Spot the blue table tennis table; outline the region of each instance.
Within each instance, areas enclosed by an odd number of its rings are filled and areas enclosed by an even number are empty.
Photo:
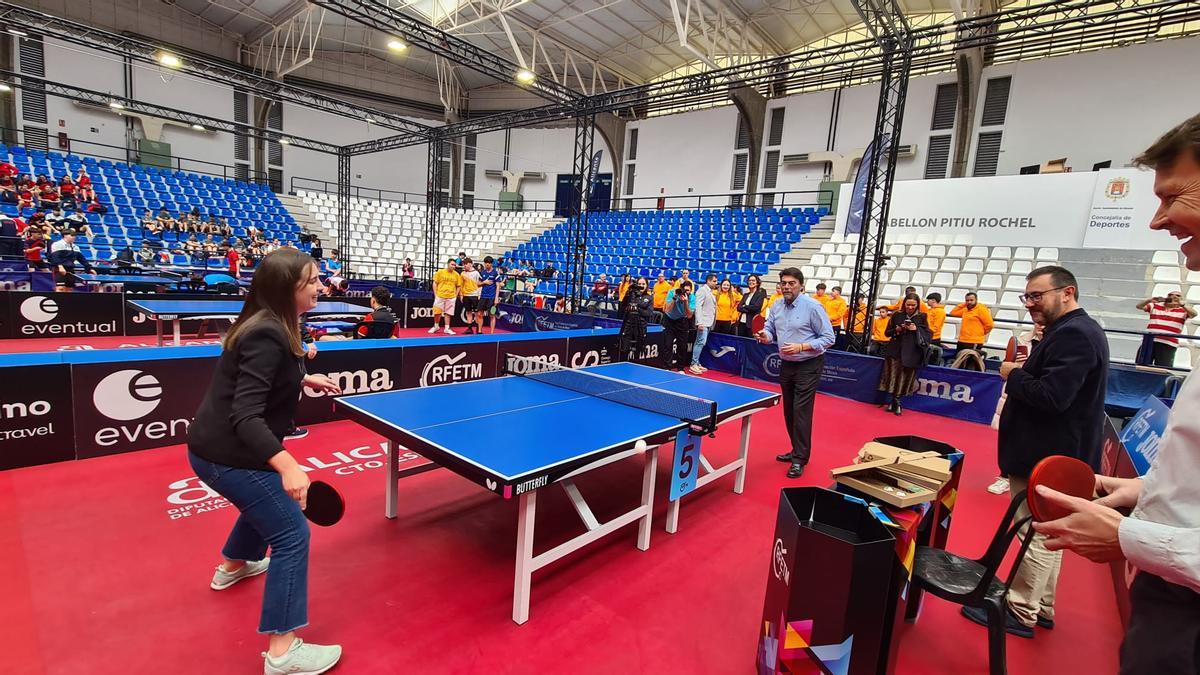
[[[88,285],[115,284],[148,284],[160,286],[169,286],[177,284],[185,278],[174,276],[131,274],[75,274],[79,280]]]
[[[398,481],[403,477],[443,466],[507,499],[519,499],[513,619],[518,624],[528,621],[532,573],[629,524],[639,523],[637,548],[649,549],[659,446],[672,442],[690,423],[673,415],[561,387],[537,377],[509,376],[483,380],[345,397],[335,400],[335,408],[347,417],[387,439],[388,464],[385,515],[391,519],[397,516]],[[629,363],[613,363],[568,372],[595,376],[622,386],[715,404],[715,424],[742,419],[739,458],[717,469],[701,454],[696,489],[734,472],[734,493],[743,492],[752,415],[776,404],[780,396],[775,393]],[[641,502],[637,508],[600,524],[575,484],[576,477],[610,463],[639,456],[644,458]],[[533,554],[537,490],[561,485],[588,531],[543,553]],[[480,443],[473,430],[508,428],[502,443]],[[408,451],[419,453],[431,462],[399,471],[399,456]],[[680,500],[669,501],[666,530],[672,534],[678,530]]]
[[[242,310],[243,300],[127,300],[126,305],[152,319],[156,322],[158,346],[163,346],[164,340],[163,321],[172,321],[174,344],[181,345],[181,336],[180,323],[182,319],[203,319],[234,320]],[[306,315],[310,316],[339,317],[361,317],[372,311],[369,307],[341,302],[319,302],[316,308]]]

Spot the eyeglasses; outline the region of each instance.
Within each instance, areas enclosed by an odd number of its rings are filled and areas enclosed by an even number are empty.
[[[1047,293],[1064,289],[1071,286],[1061,286],[1044,291],[1036,292],[1032,292],[1018,296],[1018,299],[1024,304],[1039,304]]]
[[[797,285],[800,283],[797,281],[794,280],[790,281],[782,281],[778,282],[780,286],[790,286]]]

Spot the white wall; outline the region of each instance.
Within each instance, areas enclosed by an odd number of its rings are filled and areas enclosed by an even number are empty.
[[[125,120],[121,116],[107,112],[84,108],[67,99],[54,96],[47,96],[47,115],[51,149],[57,149],[56,133],[65,132],[76,142],[72,149],[77,152],[112,157],[123,158],[123,149],[126,145]],[[44,39],[44,60],[47,79],[97,91],[124,95],[123,65],[119,59],[103,53],[51,39]],[[113,148],[90,146],[86,142],[117,146]]]
[[[136,63],[133,72],[132,98],[223,120],[232,120],[234,115],[233,88],[161,68]],[[171,155],[179,160],[176,166],[183,170],[221,175],[233,162],[233,138],[230,134],[207,131],[203,132],[169,122],[163,127],[161,138],[154,138],[152,133],[147,134],[148,138],[171,144]]]
[[[665,188],[667,195],[706,194],[729,193],[730,189],[737,124],[737,109],[731,105],[681,114],[657,117],[629,124],[628,129],[639,129],[634,196],[650,196],[659,194],[660,188]],[[626,196],[621,185],[621,195]]]
[[[1018,174],[1020,166],[1037,164],[1064,156],[1075,171],[1089,171],[1095,163],[1111,159],[1114,167],[1123,167],[1164,132],[1200,110],[1197,68],[1200,63],[1200,38],[1190,38],[994,67],[984,71],[984,79],[1011,73],[1013,80],[998,169],[999,174]]]

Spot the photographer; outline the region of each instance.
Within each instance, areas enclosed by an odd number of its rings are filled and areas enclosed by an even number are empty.
[[[1136,305],[1138,310],[1147,312],[1150,316],[1147,330],[1163,333],[1182,334],[1186,320],[1197,316],[1197,311],[1183,302],[1183,297],[1181,291],[1170,291],[1166,297],[1153,297],[1142,301]],[[1153,340],[1152,354],[1148,355],[1152,365],[1163,367],[1173,367],[1178,343],[1178,338],[1156,335]]]
[[[654,311],[653,298],[649,291],[648,281],[640,276],[626,293],[620,307],[622,322],[619,335],[619,359],[632,362],[636,361],[641,353],[646,337],[646,328],[652,319]]]
[[[888,321],[885,333],[889,340],[884,348],[885,361],[878,389],[890,395],[887,411],[901,416],[900,398],[913,393],[917,387],[917,371],[924,364],[926,352],[931,336],[926,315],[920,311],[920,297],[913,292],[904,299],[900,310],[892,314]]]
[[[690,355],[688,348],[688,340],[695,308],[695,300],[692,292],[693,288],[691,281],[682,280],[678,288],[668,292],[664,305],[664,324],[669,335],[670,343],[668,368],[681,371],[688,366]]]

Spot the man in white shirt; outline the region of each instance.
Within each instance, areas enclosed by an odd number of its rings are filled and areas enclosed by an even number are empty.
[[[717,287],[717,275],[709,273],[706,278],[705,285],[700,287],[695,294],[695,304],[694,317],[696,329],[696,337],[692,352],[692,361],[688,372],[695,374],[701,374],[707,369],[700,365],[700,357],[706,344],[708,335],[715,323],[716,317],[716,301],[714,293]]]
[[[1200,378],[1192,371],[1177,397],[1156,457],[1148,473],[1142,479],[1121,479],[1097,476],[1096,489],[1105,496],[1093,501],[1069,497],[1040,486],[1038,493],[1073,510],[1073,514],[1058,520],[1034,524],[1034,529],[1048,537],[1044,544],[1049,550],[1070,549],[1097,563],[1124,559],[1140,570],[1130,589],[1131,615],[1121,653],[1121,675],[1200,673]],[[1155,192],[1162,202],[1149,227],[1154,230],[1164,230],[1183,241],[1181,247],[1188,270],[1200,271],[1200,115],[1195,115],[1170,131],[1134,161],[1138,165],[1155,168]],[[1115,509],[1134,507],[1128,518]]]

